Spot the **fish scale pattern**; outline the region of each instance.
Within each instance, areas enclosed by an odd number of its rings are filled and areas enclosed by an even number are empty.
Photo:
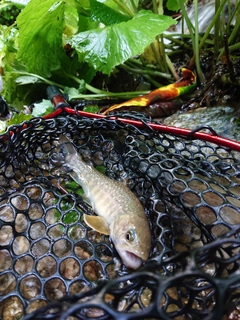
[[[144,121],[146,128],[140,129],[116,119],[92,119],[66,115],[47,120],[36,118],[19,125],[13,126],[0,136],[0,318],[4,320],[15,319],[147,319],[237,319],[240,312],[240,276],[239,272],[240,252],[240,156],[238,152],[202,141],[190,140],[154,131],[145,123],[151,120],[148,116],[136,113],[121,113],[120,116]],[[83,213],[93,214],[91,207],[84,198],[79,187],[72,184],[66,169],[62,167],[60,160],[55,157],[59,134],[64,134],[71,138],[85,162],[101,169],[112,179],[125,180],[142,203],[149,220],[152,236],[152,247],[149,259],[138,271],[128,270],[122,263],[109,237],[100,234],[86,226],[83,220]]]

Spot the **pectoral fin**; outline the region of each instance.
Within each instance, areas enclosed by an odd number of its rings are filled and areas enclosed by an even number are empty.
[[[84,220],[87,225],[93,229],[103,234],[108,235],[110,234],[110,230],[107,222],[105,218],[98,216],[92,216],[84,214]]]

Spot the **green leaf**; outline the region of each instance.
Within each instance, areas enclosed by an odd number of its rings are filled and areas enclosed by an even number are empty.
[[[85,15],[80,15],[79,18],[79,27],[78,25],[79,29],[78,32],[82,32],[94,29],[98,27],[99,23],[95,21],[94,21],[88,17],[83,16]]]
[[[79,186],[79,184],[73,180],[71,180],[66,184],[64,185],[68,187],[68,188],[73,190],[78,188]]]
[[[1,133],[5,132],[7,125],[6,126],[6,121],[4,121],[0,120],[0,133]]]
[[[14,113],[13,117],[7,121],[7,124],[8,126],[13,125],[20,124],[25,121],[30,120],[32,117],[33,116],[29,114],[25,114],[22,112],[18,113]]]
[[[79,17],[77,9],[67,4],[65,5],[64,18],[64,28],[63,32],[65,37],[70,37],[74,34],[78,32]]]
[[[17,58],[25,64],[27,71],[38,74],[44,77],[48,77],[51,75],[51,71],[58,69],[61,65],[58,52],[63,52],[62,39],[62,35],[64,24],[64,2],[60,1],[56,3],[56,0],[32,0],[22,11],[18,17],[17,22],[19,29],[19,39],[18,37],[19,49]]]
[[[16,78],[15,82],[20,85],[31,84],[39,82],[39,78],[35,77],[36,76],[32,76],[28,75],[30,76],[20,76]]]
[[[34,116],[42,116],[46,114],[48,114],[54,111],[54,108],[49,100],[43,99],[42,102],[38,103],[35,103],[34,106],[32,114]]]
[[[169,10],[176,11],[180,10],[180,8],[178,0],[168,0],[167,3],[167,9]]]
[[[100,28],[80,33],[74,36],[71,41],[71,45],[75,48],[78,53],[79,59],[80,61],[84,61],[97,70],[107,74],[109,74],[114,67],[122,63],[132,56],[142,53],[145,48],[154,40],[156,36],[164,31],[171,25],[177,22],[170,17],[157,15],[149,11],[142,10],[131,20],[103,28],[103,29]]]
[[[23,104],[27,104],[26,105],[30,104],[33,100],[34,99],[30,98],[33,87],[33,84],[26,85],[22,86],[17,85],[16,80],[19,76],[20,75],[16,72],[9,70],[11,71],[5,71],[3,79],[4,87],[3,85],[3,90],[2,94],[8,103],[12,105],[15,109],[22,110],[23,108]]]
[[[91,113],[98,113],[99,111],[99,107],[95,105],[90,105],[92,106],[87,106],[83,108],[83,111]]]
[[[85,93],[85,82],[84,80],[80,80],[81,82],[81,84],[80,84],[78,89],[73,87],[64,87],[64,94],[67,94],[68,96],[68,100],[72,100],[73,99],[77,96],[81,95],[84,91]]]
[[[107,6],[106,5],[95,0],[90,0],[91,8],[91,19],[102,23],[105,25],[109,26],[110,25],[122,22],[127,21],[130,19],[128,16],[124,15],[117,11]]]
[[[79,218],[79,216],[77,212],[75,211],[72,211],[68,212],[68,213],[64,215],[63,220],[64,223],[69,224],[76,222]]]
[[[73,87],[66,87],[68,86],[64,87],[64,94],[68,95],[68,100],[72,100],[72,99],[80,94],[78,89],[77,89]]]
[[[63,182],[62,185],[67,191],[71,193],[72,192],[73,192],[81,196],[85,195],[84,194],[84,192],[82,188],[79,184],[72,180],[67,181],[69,182]]]

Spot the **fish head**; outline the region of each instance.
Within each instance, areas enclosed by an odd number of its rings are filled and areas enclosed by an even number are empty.
[[[142,262],[147,260],[148,258],[151,246],[151,236],[148,222],[146,216],[142,217],[134,217],[130,215],[124,215],[120,215],[115,219],[114,223],[111,227],[111,237],[116,248],[124,264],[129,268],[134,269],[138,269],[142,264]]]

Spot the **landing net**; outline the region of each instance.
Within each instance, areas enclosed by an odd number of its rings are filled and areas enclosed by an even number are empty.
[[[8,131],[0,136],[0,317],[5,320],[14,319],[148,319],[236,319],[240,312],[240,273],[239,269],[240,249],[240,152],[212,143],[161,132],[153,129],[146,124],[152,119],[137,113],[127,114],[121,113],[120,117],[141,121],[144,125],[140,128],[114,118],[96,119],[62,112],[59,116],[51,119],[35,118],[20,125],[11,126]],[[143,204],[150,224],[152,236],[152,247],[149,259],[138,271],[131,271],[123,265],[109,237],[100,234],[88,227],[83,220],[83,213],[93,214],[92,209],[75,187],[69,191],[71,181],[68,173],[51,161],[60,133],[73,140],[83,159],[90,164],[105,170],[106,175],[113,179],[125,180]],[[69,193],[63,192],[62,187],[68,188]]]

